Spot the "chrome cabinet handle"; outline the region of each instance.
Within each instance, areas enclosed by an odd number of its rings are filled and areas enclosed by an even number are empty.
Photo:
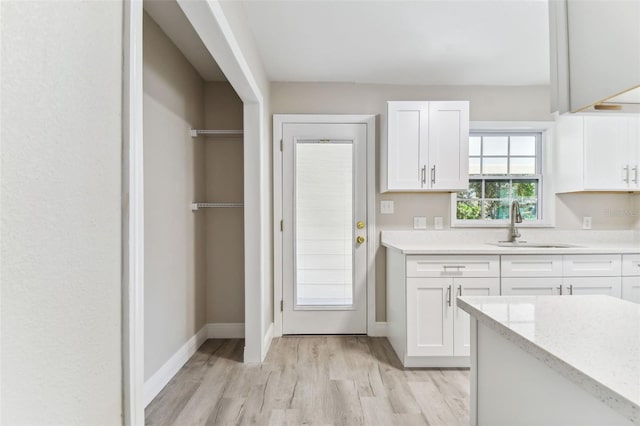
[[[573,285],[569,285],[569,295],[573,295]]]
[[[431,169],[431,183],[432,185],[435,184],[436,180],[436,166],[434,165]]]
[[[622,169],[625,170],[625,174],[626,178],[622,180],[625,181],[623,182],[629,183],[629,165],[625,165],[627,166]]]
[[[448,286],[447,295],[447,303],[450,308],[451,306],[451,294],[452,286],[450,285]]]
[[[563,293],[563,289],[562,287],[564,286],[560,285],[561,286],[557,287],[559,290],[559,295],[562,295]]]
[[[421,183],[424,184],[426,183],[426,165],[424,165],[421,170]]]
[[[462,295],[462,287],[460,284],[458,287],[458,291],[460,298]]]
[[[638,182],[638,165],[631,169],[634,171],[634,177],[633,182],[637,184]]]

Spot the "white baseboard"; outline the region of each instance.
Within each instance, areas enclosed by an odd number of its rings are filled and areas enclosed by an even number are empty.
[[[208,331],[208,338],[213,339],[222,339],[241,338],[245,337],[245,323],[207,323]]]
[[[367,334],[370,336],[375,337],[386,337],[387,335],[387,323],[385,322],[375,322],[374,325],[371,330],[369,330]]]
[[[271,344],[273,337],[274,329],[274,325],[275,324],[271,323],[270,324],[265,335],[263,339],[262,353],[263,357],[263,361],[267,354]]]
[[[193,336],[164,364],[144,383],[143,390],[143,400],[145,408],[149,404],[175,375],[196,351],[208,338],[208,325],[205,325]]]

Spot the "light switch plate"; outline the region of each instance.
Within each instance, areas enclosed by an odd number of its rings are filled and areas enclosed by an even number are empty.
[[[394,201],[388,200],[381,200],[380,203],[380,213],[383,214],[393,214],[394,212]]]
[[[427,218],[425,217],[414,217],[414,229],[426,229],[427,227]]]
[[[434,217],[434,229],[439,230],[443,229],[443,218],[441,217]]]
[[[589,230],[587,229],[592,229],[592,217],[583,217],[583,229]]]

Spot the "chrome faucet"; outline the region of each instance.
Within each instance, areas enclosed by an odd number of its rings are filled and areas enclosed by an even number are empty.
[[[515,225],[517,223],[522,223],[522,217],[520,211],[520,206],[518,201],[514,200],[511,205],[510,222],[510,226],[509,239],[508,241],[513,243],[517,242],[517,238],[522,237]]]

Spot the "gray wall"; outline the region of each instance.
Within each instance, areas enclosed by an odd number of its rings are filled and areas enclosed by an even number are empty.
[[[2,350],[1,382],[2,408],[0,423],[8,425],[121,424],[122,405],[121,326],[121,251],[122,58],[123,8],[121,1],[91,2],[70,0],[62,2],[0,1],[2,51],[0,55],[2,72],[1,180],[1,322]]]
[[[145,326],[145,380],[155,373],[171,356],[206,323],[206,311],[205,216],[200,212],[191,212],[190,203],[204,199],[204,142],[196,141],[189,135],[189,127],[200,128],[204,127],[204,83],[198,74],[152,19],[144,14],[144,160],[145,202]]]
[[[475,121],[553,121],[549,111],[549,86],[422,86],[338,83],[295,83],[273,82],[271,86],[271,108],[273,114],[298,113],[333,114],[373,114],[377,115],[376,144],[377,158],[380,148],[382,121],[386,119],[386,102],[390,100],[470,100],[470,120]],[[631,229],[637,220],[637,196],[626,194],[563,194],[556,198],[557,227],[563,229],[581,229],[583,216],[593,216],[593,229]],[[395,204],[395,215],[377,215],[376,225],[378,231],[393,229],[413,229],[413,216],[427,216],[432,230],[434,216],[443,216],[445,229],[449,227],[450,209],[450,195],[446,193],[430,194],[404,193],[377,193],[377,207],[380,200],[393,200]],[[383,322],[386,318],[385,251],[378,244],[376,259],[376,319]],[[614,210],[636,211],[636,215],[607,216],[604,207]],[[379,173],[379,161],[377,167]]]
[[[244,323],[244,210],[240,208],[218,208],[205,210],[201,213],[206,217],[207,295],[207,323]],[[203,139],[205,162],[206,200],[211,201],[243,203],[244,199],[243,160],[243,145],[242,138],[232,138],[216,136]],[[243,104],[228,82],[208,82],[205,86],[205,124],[207,129],[243,129]]]

